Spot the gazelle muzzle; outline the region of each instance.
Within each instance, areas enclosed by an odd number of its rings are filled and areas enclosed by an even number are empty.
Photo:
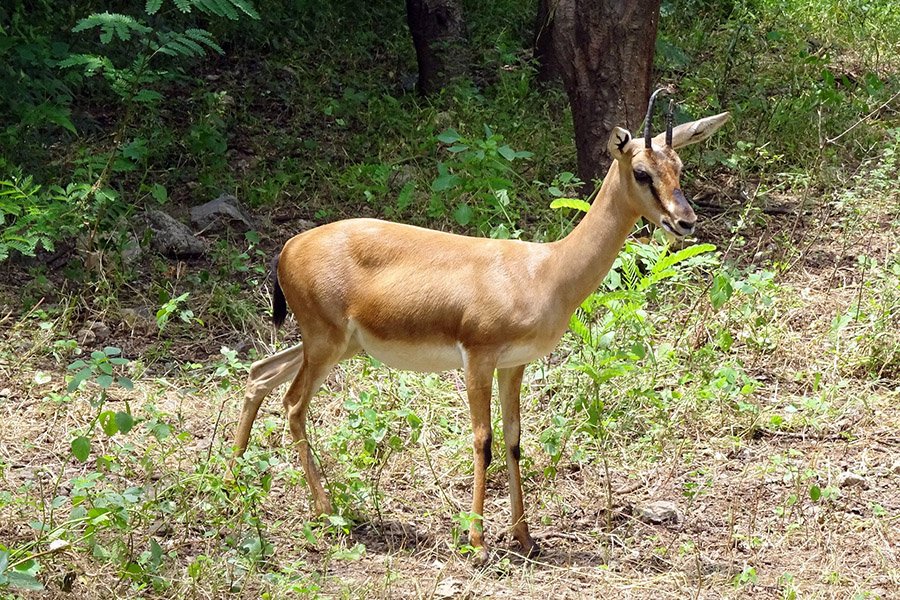
[[[697,218],[692,208],[680,188],[675,188],[672,193],[672,203],[668,203],[664,206],[666,214],[660,218],[660,223],[664,229],[677,236],[681,237],[689,235],[693,233]]]

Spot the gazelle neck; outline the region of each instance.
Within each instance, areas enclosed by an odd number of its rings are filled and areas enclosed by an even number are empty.
[[[569,315],[601,284],[640,215],[629,207],[625,197],[626,191],[620,183],[618,161],[614,161],[588,212],[577,226],[563,239],[555,243],[554,253],[555,267],[553,271],[554,283],[561,292],[560,297]]]

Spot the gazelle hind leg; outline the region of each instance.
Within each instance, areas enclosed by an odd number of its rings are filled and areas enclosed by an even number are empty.
[[[254,362],[251,366],[245,387],[245,395],[238,427],[235,434],[234,444],[236,457],[242,456],[248,444],[252,427],[262,402],[268,394],[278,386],[295,378],[303,362],[303,344],[301,343],[264,359]]]
[[[316,514],[332,514],[332,507],[321,480],[321,475],[315,461],[308,438],[306,422],[310,402],[334,366],[349,353],[348,340],[337,343],[318,342],[315,346],[308,342],[303,357],[303,365],[284,397],[290,429],[313,498]]]

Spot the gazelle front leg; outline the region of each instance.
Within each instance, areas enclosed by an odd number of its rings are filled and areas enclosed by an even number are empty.
[[[493,376],[496,360],[492,357],[476,357],[469,353],[465,368],[465,376],[473,433],[474,480],[473,485],[472,510],[473,515],[477,515],[470,525],[469,541],[472,546],[479,549],[475,559],[484,563],[488,556],[483,534],[484,524],[483,514],[486,480],[486,470],[491,461],[492,428],[491,423],[491,397]]]
[[[525,555],[529,557],[535,556],[540,552],[540,548],[530,535],[524,515],[524,506],[519,463],[520,459],[520,394],[525,365],[498,370],[498,385],[502,414],[504,439],[506,450],[506,458],[508,475],[511,512],[511,530],[515,539],[519,542]]]

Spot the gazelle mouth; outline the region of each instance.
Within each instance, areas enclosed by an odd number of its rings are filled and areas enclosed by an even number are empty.
[[[670,220],[664,217],[659,220],[661,225],[664,230],[679,238],[684,237],[693,233],[694,227],[692,226],[689,228],[681,229],[672,224]]]

